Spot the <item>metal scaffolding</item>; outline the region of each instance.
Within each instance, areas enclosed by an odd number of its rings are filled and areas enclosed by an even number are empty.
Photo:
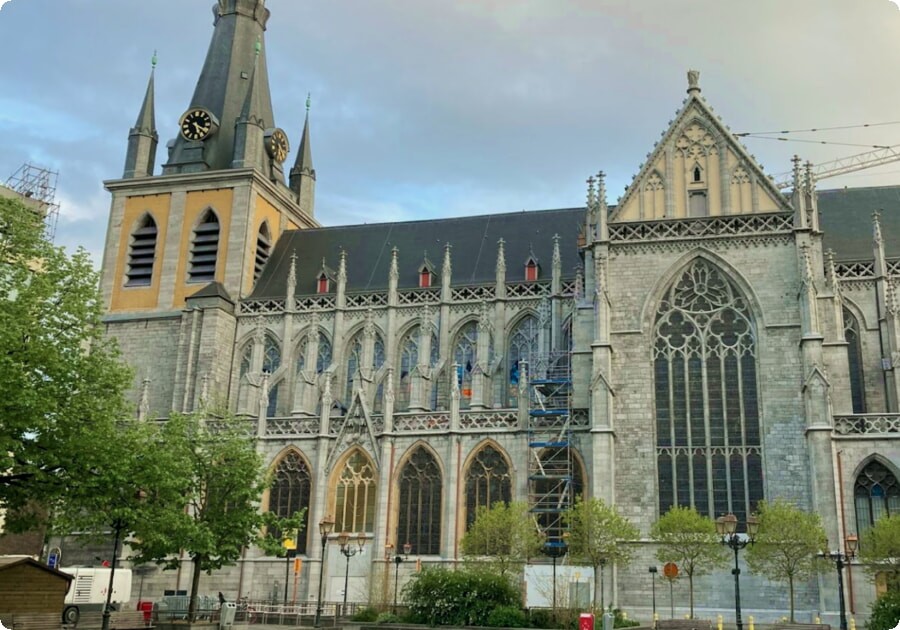
[[[571,450],[572,381],[570,352],[557,352],[535,361],[529,375],[529,405],[527,435],[529,451],[529,508],[545,538],[545,548],[565,547],[564,538],[565,526],[563,515],[573,504],[573,458]]]
[[[42,213],[45,221],[46,235],[49,241],[54,241],[60,206],[56,200],[56,192],[58,172],[36,166],[30,163],[26,163],[6,180],[6,186],[25,198],[34,200]]]

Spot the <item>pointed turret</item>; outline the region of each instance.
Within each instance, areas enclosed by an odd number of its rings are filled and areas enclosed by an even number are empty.
[[[158,135],[155,122],[155,103],[154,82],[155,68],[158,61],[155,52],[152,58],[151,72],[143,103],[134,126],[129,132],[128,147],[123,177],[130,178],[152,176],[158,142]]]
[[[259,57],[261,50],[261,41],[256,42],[256,64],[251,73],[248,88],[240,115],[235,123],[234,136],[234,156],[231,164],[231,168],[254,168],[268,175],[269,168],[264,145],[264,137],[267,121],[264,117],[263,107],[260,91],[256,88],[259,65]]]
[[[264,40],[264,33],[269,16],[264,0],[218,0],[214,8],[214,31],[204,65],[186,114],[200,109],[209,114],[212,123],[210,131],[196,132],[194,140],[181,135],[176,138],[163,173],[178,173],[231,168],[235,152],[235,122],[242,114],[252,85],[257,116],[271,127],[275,127],[270,94]],[[257,60],[256,43],[261,41],[261,50]]]
[[[296,193],[300,207],[313,217],[314,209],[316,174],[312,161],[309,122],[309,113],[311,101],[309,94],[306,103],[306,116],[302,135],[294,166],[290,171],[290,187]]]

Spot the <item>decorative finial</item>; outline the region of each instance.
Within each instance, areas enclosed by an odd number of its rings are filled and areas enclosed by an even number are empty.
[[[158,61],[157,51],[155,49],[151,59],[151,65],[152,69],[155,69],[156,65],[157,65]]]
[[[700,72],[696,70],[689,70],[687,74],[688,82],[689,86],[687,90],[688,95],[694,93],[692,92],[700,93],[699,80]]]
[[[595,190],[594,186],[595,180],[592,174],[586,181],[588,185],[586,203],[588,211],[592,210],[596,200]]]
[[[309,113],[311,105],[311,94],[309,91],[307,96],[306,103],[306,110],[307,114]]]

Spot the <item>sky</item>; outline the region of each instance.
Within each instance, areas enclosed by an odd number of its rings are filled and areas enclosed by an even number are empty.
[[[587,176],[606,171],[610,204],[622,193],[686,97],[686,70],[699,69],[702,94],[735,133],[850,127],[839,131],[787,134],[806,143],[744,137],[743,142],[770,175],[788,172],[793,153],[818,164],[900,141],[900,8],[887,0],[267,0],[272,15],[265,38],[276,121],[298,147],[307,93],[312,93],[311,142],[317,177],[316,217],[324,226],[582,206]],[[160,138],[159,163],[189,101],[212,34],[211,0],[0,0],[0,183],[27,162],[57,171],[60,214],[55,241],[69,248],[84,246],[99,264],[110,204],[102,181],[121,177],[129,129],[135,122],[156,49],[156,115]],[[900,184],[900,162],[820,182],[820,188]]]

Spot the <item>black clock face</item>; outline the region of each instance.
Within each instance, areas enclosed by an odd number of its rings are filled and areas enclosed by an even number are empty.
[[[206,111],[202,109],[194,109],[185,113],[181,120],[181,133],[183,137],[189,140],[196,141],[202,140],[209,136],[212,130],[213,124],[211,115]]]
[[[268,136],[266,146],[270,157],[279,162],[283,162],[286,158],[289,151],[289,143],[286,134],[280,129],[276,129]]]

